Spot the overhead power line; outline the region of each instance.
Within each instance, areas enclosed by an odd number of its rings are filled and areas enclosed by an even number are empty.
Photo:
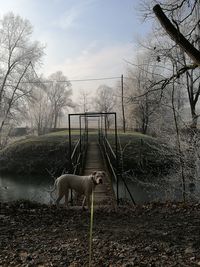
[[[121,76],[104,77],[99,78],[97,77],[84,79],[80,79],[58,80],[41,80],[38,75],[32,63],[31,62],[31,66],[35,74],[37,79],[39,80],[35,81],[25,81],[20,83],[28,83],[32,84],[37,83],[37,84],[42,83],[67,83],[71,82],[69,83],[76,82],[86,82],[95,81],[108,80],[121,79]],[[123,77],[126,78],[128,77]]]
[[[92,81],[107,80],[119,79],[122,77],[104,77],[100,78],[94,78],[82,79],[62,80],[46,80],[40,81],[42,80],[36,81],[25,81],[20,83],[55,83],[53,82],[58,83],[67,83],[72,82],[70,83],[75,82],[87,82]]]
[[[76,82],[89,81],[104,80],[119,79],[122,77],[104,77],[102,78],[92,78],[84,79],[70,80],[70,82]]]

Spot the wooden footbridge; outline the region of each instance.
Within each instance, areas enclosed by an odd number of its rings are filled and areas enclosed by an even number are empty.
[[[68,115],[69,127],[69,154],[70,172],[75,174],[88,175],[92,173],[93,171],[102,170],[108,174],[102,184],[96,187],[94,194],[95,205],[101,206],[102,205],[112,205],[119,204],[122,197],[119,194],[119,183],[124,183],[126,189],[130,197],[129,199],[135,204],[135,202],[124,178],[120,166],[120,160],[118,148],[117,125],[116,113],[92,113],[70,114]],[[79,126],[79,131],[78,138],[74,142],[74,134],[72,137],[72,118],[78,120]],[[108,115],[114,120],[114,130],[112,134],[112,144],[108,140]],[[90,119],[96,120],[97,124],[96,128],[89,129]]]

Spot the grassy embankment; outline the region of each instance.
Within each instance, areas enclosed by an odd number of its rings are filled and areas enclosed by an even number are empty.
[[[132,133],[123,133],[119,135],[120,145],[120,152],[122,156],[123,161],[123,165],[124,171],[132,170],[133,173],[137,176],[146,176],[154,175],[152,176],[164,175],[168,173],[173,168],[177,166],[176,153],[175,149],[168,144],[162,142],[156,138],[146,135],[139,133],[134,132]],[[108,136],[110,142],[112,142],[112,137]]]
[[[68,131],[64,131],[60,132],[57,132],[37,137],[30,137],[11,144],[2,150],[0,152],[0,172],[19,174],[48,174],[47,170],[55,172],[58,174],[62,172],[63,168],[67,169],[68,163]],[[124,171],[132,169],[136,175],[153,174],[165,173],[173,164],[174,158],[174,152],[166,145],[160,142],[154,138],[137,133],[131,133],[127,134],[119,134],[120,143],[123,151],[123,155]],[[73,131],[72,133],[74,142],[79,138],[79,131]],[[109,134],[108,137],[112,144],[114,144],[114,138],[113,134]],[[95,139],[97,132],[92,132],[90,136],[91,139]]]
[[[7,147],[0,151],[0,172],[8,173],[23,174],[48,174],[47,170],[50,171],[55,171],[59,173],[62,169],[68,165],[68,132],[64,131],[62,132],[58,132],[37,137],[36,136],[28,137],[25,139],[20,140],[9,145]],[[74,135],[74,139],[78,136]]]

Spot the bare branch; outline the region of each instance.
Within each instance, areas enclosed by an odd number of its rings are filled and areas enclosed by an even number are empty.
[[[157,5],[155,6],[154,6],[153,10],[158,19],[163,27],[173,40],[183,49],[194,62],[198,65],[200,65],[200,51],[199,51],[182,35],[179,30],[177,30],[171,22],[166,16],[162,10],[163,9],[159,6],[161,5]]]

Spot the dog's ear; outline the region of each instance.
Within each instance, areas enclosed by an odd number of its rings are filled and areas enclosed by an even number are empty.
[[[95,176],[97,172],[98,171],[94,171],[93,173],[92,171],[92,176]]]

